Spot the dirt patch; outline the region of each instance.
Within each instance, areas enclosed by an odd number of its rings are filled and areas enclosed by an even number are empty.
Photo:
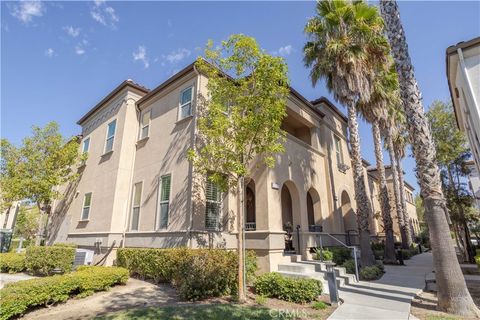
[[[436,310],[436,306],[438,301],[436,293],[428,292],[423,292],[418,295],[412,300],[411,309],[410,313],[416,317],[421,320],[453,320],[476,319],[458,316],[442,312]],[[479,282],[467,282],[467,286],[477,306],[480,306],[480,289]]]

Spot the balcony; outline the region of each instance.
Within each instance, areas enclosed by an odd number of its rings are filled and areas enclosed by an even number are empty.
[[[255,231],[256,229],[256,222],[249,222],[245,223],[245,231]]]

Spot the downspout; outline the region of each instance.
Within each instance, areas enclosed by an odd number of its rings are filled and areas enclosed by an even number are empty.
[[[136,141],[135,143],[135,152],[134,152],[131,166],[130,175],[130,179],[128,193],[127,205],[125,210],[124,221],[124,226],[122,234],[121,248],[125,248],[126,232],[128,228],[129,212],[129,211],[131,199],[133,179],[134,173],[134,168],[136,156]],[[138,129],[140,126],[140,111],[138,106],[136,102],[134,101],[133,101],[135,108],[137,119],[138,124],[137,131],[137,135],[136,135],[138,138]]]
[[[187,231],[188,241],[188,247],[192,249],[192,238],[191,233],[193,229],[193,218],[195,203],[192,196],[193,192],[193,163],[189,160],[189,186],[188,186],[191,195],[190,198],[191,203],[190,208],[190,220],[189,226]],[[196,83],[196,87],[194,108],[193,129],[192,127],[191,139],[192,147],[195,148],[196,129],[197,119],[198,95],[200,90],[201,84],[201,76],[194,63],[193,68],[195,72],[198,76],[198,80]]]

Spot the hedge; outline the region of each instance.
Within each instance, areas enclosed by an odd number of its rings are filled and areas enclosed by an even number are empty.
[[[72,268],[76,250],[74,247],[66,246],[32,246],[27,248],[25,264],[28,271],[38,275],[49,275],[53,274],[54,269],[58,269],[61,273],[70,272]]]
[[[231,251],[219,249],[195,249],[179,248],[167,249],[137,248],[122,248],[117,250],[117,265],[127,268],[132,276],[150,280],[156,283],[165,282],[173,284],[184,299],[191,300],[197,300],[209,297],[231,294],[236,294],[237,288],[237,255],[235,251]],[[257,268],[255,252],[247,250],[246,264],[247,282],[252,282]]]
[[[25,270],[25,254],[23,253],[1,253],[0,256],[0,272],[16,273],[21,272]]]
[[[22,314],[30,308],[37,306],[43,305],[47,306],[53,303],[63,302],[73,296],[82,297],[92,294],[93,292],[106,290],[112,286],[118,284],[124,284],[128,279],[128,270],[116,267],[104,267],[82,266],[75,272],[63,275],[58,275],[21,281],[9,284],[4,288],[0,290],[0,299],[2,303],[0,311],[0,320],[6,320]]]
[[[284,276],[278,273],[273,272],[271,273],[267,273],[259,276],[255,282],[255,294],[292,302],[301,303],[310,302],[316,300],[318,296],[322,294],[322,285],[320,281],[314,279],[290,278]]]
[[[361,268],[359,275],[361,280],[374,280],[378,279],[383,275],[383,271],[381,266],[377,265],[373,265],[375,266],[365,267]]]

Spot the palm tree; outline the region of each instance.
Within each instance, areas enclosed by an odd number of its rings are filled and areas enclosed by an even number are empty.
[[[369,6],[364,1],[332,1],[322,0],[317,3],[316,10],[317,15],[310,19],[304,29],[309,39],[304,47],[304,61],[306,66],[311,68],[310,77],[314,86],[320,79],[326,80],[327,87],[337,101],[347,106],[349,135],[353,171],[361,253],[361,262],[363,266],[369,266],[375,263],[370,244],[369,217],[372,213],[368,205],[361,154],[356,105],[359,100],[369,100],[377,66],[382,64],[385,60],[388,47],[383,35],[383,24],[376,8]]]
[[[405,156],[405,150],[408,143],[408,136],[404,134],[406,131],[406,127],[405,118],[403,113],[401,113],[401,121],[397,121],[397,127],[396,134],[394,137],[394,153],[396,160],[399,179],[400,189],[400,197],[403,209],[403,219],[406,226],[405,237],[406,235],[406,243],[409,248],[412,243],[412,239],[413,237],[412,233],[413,231],[410,224],[410,220],[406,204],[404,173],[402,164],[402,160]],[[401,111],[401,108],[397,109]]]
[[[455,314],[480,317],[480,311],[475,305],[469,293],[455,253],[446,216],[446,203],[443,194],[439,171],[436,160],[435,150],[429,126],[423,108],[420,91],[414,73],[403,28],[400,19],[400,15],[397,2],[393,0],[380,0],[381,13],[385,22],[387,35],[391,46],[399,79],[401,97],[407,120],[409,134],[413,141],[412,146],[413,152],[417,165],[417,176],[425,209],[425,217],[429,230],[431,244],[432,248],[438,294],[438,309]]]
[[[386,239],[385,240],[384,262],[389,262],[391,263],[396,261],[394,240],[393,223],[391,215],[391,208],[390,204],[383,157],[382,140],[381,132],[386,123],[387,115],[387,105],[395,99],[394,93],[395,93],[396,74],[393,75],[389,74],[386,68],[382,68],[376,78],[370,98],[368,102],[360,101],[357,105],[357,107],[366,120],[371,123],[373,137],[377,171],[378,171],[380,184],[379,199],[381,210],[383,225]]]

